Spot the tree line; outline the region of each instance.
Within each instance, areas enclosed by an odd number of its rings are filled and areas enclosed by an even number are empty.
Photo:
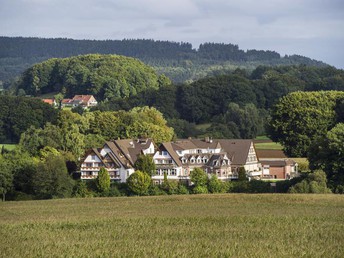
[[[202,43],[197,51],[190,43],[184,42],[180,42],[158,41],[143,39],[105,40],[76,40],[59,38],[55,39],[31,38],[16,37],[12,38],[8,37],[0,37],[0,80],[8,87],[13,79],[18,76],[26,69],[36,63],[44,61],[51,58],[63,58],[80,55],[91,54],[111,54],[122,55],[136,58],[153,67],[159,74],[163,73],[175,82],[183,82],[189,80],[196,80],[211,74],[215,71],[219,72],[224,71],[234,70],[239,67],[252,70],[259,65],[283,65],[304,64],[318,66],[325,66],[324,63],[306,57],[294,55],[281,57],[276,51],[250,50],[246,51],[239,49],[238,45],[218,43]]]
[[[170,125],[174,127],[178,137],[200,136],[205,134],[219,138],[252,138],[265,133],[266,123],[268,121],[270,109],[275,105],[280,98],[291,92],[298,91],[344,90],[344,72],[332,67],[320,68],[304,66],[283,66],[278,68],[264,67],[258,67],[251,73],[245,70],[238,69],[232,73],[204,78],[190,84],[174,84],[161,87],[157,90],[147,90],[129,98],[113,98],[102,102],[96,109],[103,111],[108,110],[128,110],[133,107],[146,105],[155,107],[164,114]],[[212,124],[206,130],[198,131],[196,124]]]

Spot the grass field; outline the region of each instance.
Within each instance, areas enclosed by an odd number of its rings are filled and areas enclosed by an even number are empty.
[[[259,142],[255,143],[255,148],[261,150],[282,150],[283,148],[281,144],[273,142]]]
[[[0,203],[0,229],[1,257],[205,257],[344,257],[344,195],[288,195],[266,194],[262,195],[234,194],[225,195],[199,195],[177,196],[73,199]]]
[[[17,144],[0,144],[0,150],[4,145],[4,148],[10,151],[16,148]]]

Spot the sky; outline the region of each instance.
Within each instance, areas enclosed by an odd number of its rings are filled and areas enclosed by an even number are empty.
[[[344,69],[344,0],[195,0],[26,0],[0,0],[0,36],[13,36],[55,38],[90,39],[143,39],[166,40],[178,42],[190,42],[196,50],[201,43],[209,42],[238,44],[241,49],[273,50],[279,52],[282,56],[296,54],[305,56],[325,62],[338,68]]]

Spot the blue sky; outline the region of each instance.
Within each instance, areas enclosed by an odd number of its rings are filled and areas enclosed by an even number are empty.
[[[241,49],[253,49],[274,50],[283,55],[297,54],[323,61],[338,68],[344,68],[344,1],[340,0],[243,0],[237,1],[225,0],[82,0],[0,0],[0,36],[46,37],[53,38],[60,37],[78,39],[105,39],[144,38],[148,39],[190,42],[196,49],[200,43],[209,42],[217,42],[238,44]]]

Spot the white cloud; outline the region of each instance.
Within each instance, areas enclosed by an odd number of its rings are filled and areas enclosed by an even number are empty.
[[[344,43],[344,1],[340,0],[262,0],[258,1],[250,0],[175,0],[171,1],[151,0],[20,0],[14,1],[0,0],[0,30],[3,36],[21,36],[60,37],[100,39],[145,38],[190,42],[196,47],[201,42],[221,42],[238,44],[242,48],[270,49],[290,54],[295,53],[309,56],[315,58],[325,58],[328,63],[343,67],[344,55],[341,47]],[[327,50],[326,44],[331,47]]]

